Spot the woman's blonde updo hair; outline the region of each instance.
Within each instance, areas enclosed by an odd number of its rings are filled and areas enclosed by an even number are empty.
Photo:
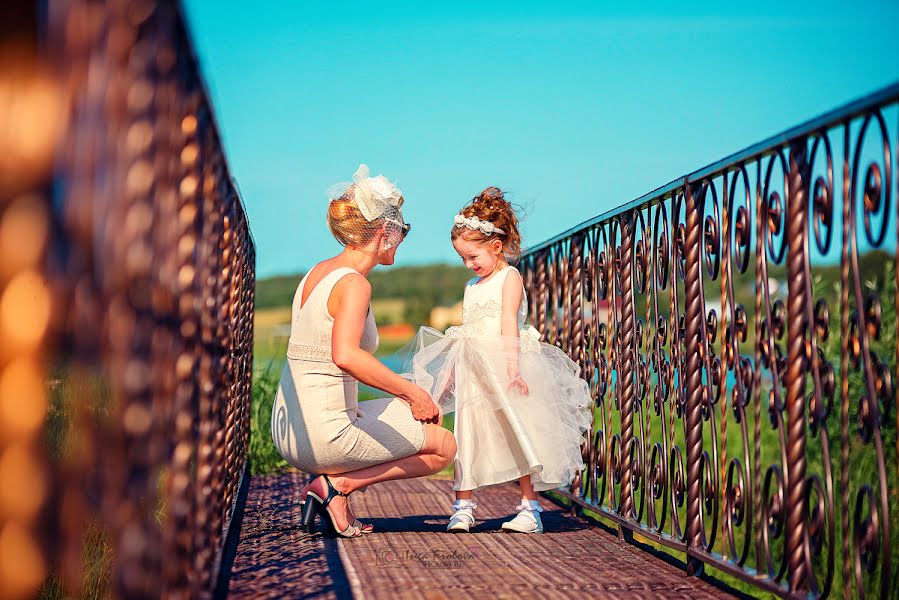
[[[377,219],[373,222],[369,222],[363,215],[356,203],[354,197],[355,186],[350,186],[339,198],[333,199],[329,202],[327,221],[330,230],[337,241],[343,246],[364,247],[372,242],[377,231]]]
[[[513,262],[519,259],[521,252],[521,238],[518,227],[519,219],[513,205],[506,200],[504,192],[498,188],[492,186],[485,189],[459,212],[465,217],[476,217],[480,220],[492,222],[495,226],[506,233],[488,235],[479,230],[454,226],[451,231],[451,240],[455,240],[460,237],[466,240],[478,242],[486,242],[499,238],[503,244],[503,253],[507,259]]]
[[[329,205],[327,219],[329,228],[337,241],[344,246],[375,253],[394,248],[404,239],[410,228],[403,219],[402,210],[404,199],[401,191],[382,174],[371,178],[368,166],[362,163],[353,175],[353,182],[343,182],[331,186],[328,191]]]

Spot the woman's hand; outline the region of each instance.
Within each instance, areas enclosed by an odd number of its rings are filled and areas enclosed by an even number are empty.
[[[332,360],[339,368],[348,373],[358,381],[382,390],[407,402],[416,421],[439,423],[439,409],[425,390],[395,373],[368,352],[360,348],[369,306],[371,290],[370,283],[360,275],[350,274],[340,279],[335,286],[329,299],[329,310],[334,316],[334,323],[332,331]]]
[[[412,383],[410,391],[406,397],[414,418],[420,422],[440,424],[440,412],[438,407],[433,401],[427,391]]]

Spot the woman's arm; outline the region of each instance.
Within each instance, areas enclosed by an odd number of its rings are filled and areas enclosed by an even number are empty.
[[[520,378],[519,363],[519,347],[518,312],[523,298],[521,277],[517,270],[512,270],[506,277],[503,283],[502,297],[501,334],[506,346],[507,370],[511,385],[525,396],[528,392],[527,384]]]
[[[420,387],[396,374],[360,346],[371,295],[371,284],[361,275],[351,274],[341,278],[333,289],[328,305],[329,313],[333,314],[334,322],[332,333],[332,360],[336,365],[359,381],[384,391],[405,401],[409,404],[415,418],[420,421],[436,421],[439,411],[426,391]]]

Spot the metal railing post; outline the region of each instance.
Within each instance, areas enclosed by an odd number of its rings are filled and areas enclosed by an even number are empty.
[[[686,540],[688,549],[700,549],[703,545],[703,528],[701,510],[701,465],[703,449],[703,429],[702,409],[704,385],[702,381],[702,368],[705,344],[701,264],[701,250],[702,238],[700,209],[697,205],[693,187],[688,183],[685,187],[685,212],[686,223],[685,254],[686,258],[685,277],[685,314],[686,386],[685,394],[687,485],[687,519]],[[702,572],[703,563],[695,557],[688,557],[688,573],[694,575]]]
[[[632,476],[633,462],[632,458],[634,441],[633,430],[635,383],[635,356],[636,352],[634,331],[635,325],[633,281],[634,218],[630,212],[625,212],[620,217],[621,237],[621,262],[622,300],[620,342],[620,361],[619,384],[621,415],[622,481],[620,495],[620,512],[623,518],[632,520],[634,511]],[[624,533],[619,528],[619,534]],[[626,532],[623,537],[628,537]]]
[[[806,239],[808,228],[807,196],[805,190],[807,151],[805,137],[792,142],[790,148],[790,169],[788,177],[787,220],[787,268],[788,290],[787,317],[787,367],[785,377],[787,418],[786,545],[790,590],[795,593],[807,589],[804,549],[806,530],[807,501],[805,476],[806,470],[806,448],[805,380],[807,360],[806,275],[806,265],[808,260]]]

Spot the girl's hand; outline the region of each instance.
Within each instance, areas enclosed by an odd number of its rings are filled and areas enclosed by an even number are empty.
[[[517,365],[510,365],[507,367],[507,371],[509,378],[509,389],[513,389],[523,396],[528,396],[529,392],[529,388],[524,380],[521,376]]]

